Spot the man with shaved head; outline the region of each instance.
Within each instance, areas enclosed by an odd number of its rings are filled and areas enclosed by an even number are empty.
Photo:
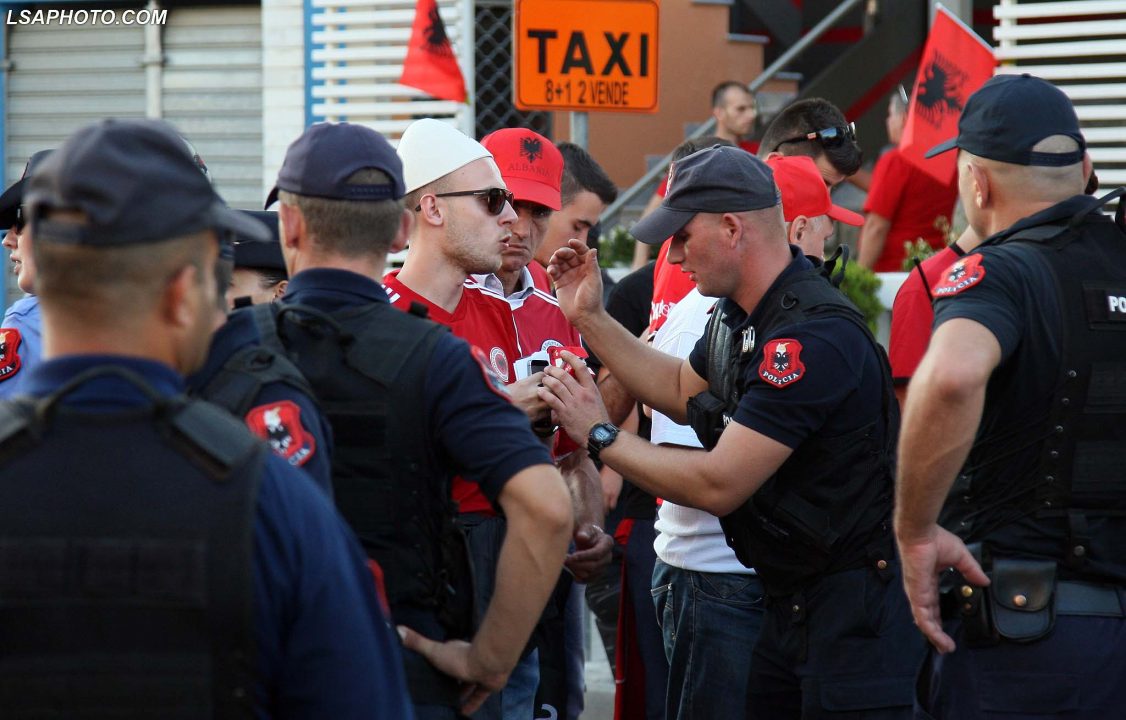
[[[992,78],[966,102],[957,137],[932,149],[928,155],[957,149],[958,188],[971,227],[984,242],[942,272],[935,287],[935,332],[910,385],[900,451],[896,527],[906,587],[916,623],[934,647],[921,675],[919,702],[927,717],[967,720],[990,717],[1111,717],[1126,703],[1124,635],[1126,491],[1121,481],[1126,451],[1126,299],[1126,240],[1121,224],[1099,212],[1105,203],[1123,194],[1121,189],[1101,199],[1083,195],[1092,164],[1069,97],[1044,80],[1026,75],[1003,75]]]

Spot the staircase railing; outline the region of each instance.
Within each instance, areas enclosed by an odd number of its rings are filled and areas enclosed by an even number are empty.
[[[813,44],[845,15],[865,0],[845,0],[824,18],[752,81],[748,84],[748,91],[755,93]],[[672,159],[674,153],[670,152],[651,168],[631,186],[619,194],[618,198],[601,215],[601,222],[604,227],[610,227],[617,219],[623,208],[633,202],[656,180],[663,175]],[[715,129],[715,119],[713,116],[687,136],[687,140],[696,139],[713,133]]]

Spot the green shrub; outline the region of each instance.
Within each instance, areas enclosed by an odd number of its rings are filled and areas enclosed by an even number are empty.
[[[843,281],[841,285],[841,290],[860,310],[874,335],[877,331],[877,319],[885,309],[878,297],[877,293],[881,285],[881,280],[870,270],[854,262],[849,262],[846,267]]]

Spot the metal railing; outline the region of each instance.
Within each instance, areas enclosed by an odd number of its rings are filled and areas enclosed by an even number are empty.
[[[818,39],[847,13],[865,0],[844,0],[841,4],[809,31],[758,76],[748,84],[748,90],[754,94]],[[600,219],[603,226],[608,228],[612,225],[611,220],[616,220],[624,207],[631,203],[655,181],[664,174],[673,157],[672,151],[652,167],[633,185],[622,192],[615,201],[602,214]],[[685,138],[691,140],[705,136],[714,132],[716,122],[713,116],[698,127]]]

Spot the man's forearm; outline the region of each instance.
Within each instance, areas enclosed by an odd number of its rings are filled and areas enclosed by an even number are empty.
[[[958,369],[943,365],[943,356],[929,353],[913,378],[900,438],[895,526],[901,540],[909,541],[926,535],[932,530],[950,488],[968,456],[983,410],[987,375],[979,379],[958,378]]]
[[[875,213],[868,214],[861,232],[859,244],[859,252],[857,261],[860,266],[870,269],[877,263],[884,249],[891,223],[885,218]]]
[[[508,483],[519,485],[502,493],[500,502],[507,519],[506,532],[497,563],[494,594],[473,642],[474,660],[492,673],[509,673],[516,664],[558,578],[572,533],[573,519],[570,497],[554,467],[536,466],[521,472]]]
[[[599,473],[593,462],[588,456],[585,448],[580,448],[569,455],[560,464],[560,470],[571,494],[575,520],[574,524],[575,530],[591,525],[602,526],[605,515],[602,499],[602,493]]]
[[[656,350],[632,335],[606,312],[602,311],[583,318],[578,326],[586,342],[626,394],[673,417],[683,417],[686,399],[682,399],[680,386],[681,360]]]

